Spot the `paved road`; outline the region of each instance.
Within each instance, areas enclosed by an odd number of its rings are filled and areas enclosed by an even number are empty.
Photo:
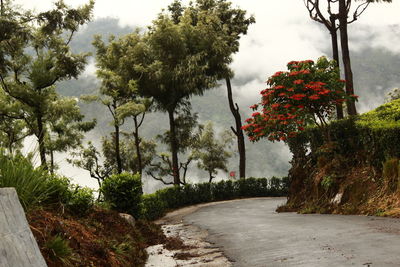
[[[284,199],[250,199],[223,203],[202,208],[184,217],[184,221],[209,231],[209,241],[222,248],[228,258],[234,262],[234,266],[248,267],[269,266],[300,266],[315,267],[362,266],[378,267],[391,266],[400,266],[400,219],[381,218],[361,216],[323,215],[303,215],[292,213],[276,213],[275,208],[284,202]]]

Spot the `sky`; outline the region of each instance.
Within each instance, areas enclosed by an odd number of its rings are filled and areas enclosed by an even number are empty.
[[[265,86],[264,81],[277,70],[284,70],[287,62],[294,60],[316,59],[330,49],[328,33],[323,26],[311,20],[302,0],[232,0],[233,5],[245,10],[256,18],[256,23],[250,26],[248,34],[241,39],[240,51],[235,55],[232,67],[238,80],[246,82],[237,85],[238,96],[244,99],[254,99]],[[358,21],[351,25],[349,31],[351,35],[359,37],[374,35],[374,40],[365,37],[366,42],[350,44],[351,47],[359,49],[363,46],[380,46],[400,54],[400,46],[392,45],[400,42],[400,34],[394,36],[386,31],[388,25],[400,25],[400,17],[398,13],[400,9],[400,1],[394,1],[390,4],[385,3],[371,4]],[[171,1],[159,0],[140,1],[136,0],[96,0],[94,12],[94,18],[113,17],[119,19],[121,26],[126,26],[146,28],[162,9],[168,5]],[[17,0],[16,2],[25,8],[34,9],[41,11],[51,8],[53,0]],[[76,6],[88,2],[83,0],[64,0],[68,5]],[[361,112],[372,107],[360,104]],[[93,73],[93,64],[87,68],[87,73]]]
[[[255,17],[256,23],[250,26],[248,34],[242,37],[240,50],[234,57],[232,68],[235,73],[235,92],[239,103],[246,104],[254,104],[254,99],[259,99],[259,92],[265,88],[265,79],[279,70],[285,70],[287,62],[294,60],[316,59],[330,49],[330,36],[324,27],[310,19],[302,0],[232,0],[233,5],[242,8]],[[400,29],[397,35],[392,32],[388,31],[388,26],[400,27],[400,1],[394,1],[390,4],[371,4],[362,16],[353,24],[349,26],[349,34],[364,42],[350,43],[350,47],[354,49],[360,49],[367,46],[382,47],[400,55],[400,45],[392,45],[400,43]],[[138,27],[144,29],[155,19],[158,13],[172,1],[158,0],[139,1],[135,0],[96,0],[93,19],[109,17],[117,18],[122,26]],[[35,9],[40,12],[52,7],[53,0],[16,0],[24,9]],[[361,112],[366,111],[381,103],[368,101],[363,102],[361,97],[358,107]],[[82,0],[64,0],[68,5],[76,6],[87,2]],[[86,74],[91,75],[95,69],[92,65],[87,68]]]

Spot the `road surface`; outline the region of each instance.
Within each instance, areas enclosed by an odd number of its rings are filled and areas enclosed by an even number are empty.
[[[373,267],[400,266],[400,219],[383,218],[362,216],[322,215],[304,215],[293,213],[275,213],[276,207],[284,202],[284,198],[266,198],[262,199],[249,199],[227,202],[203,207],[184,217],[184,222],[195,225],[209,232],[208,241],[221,248],[227,257],[232,261],[234,266],[242,267],[287,266],[328,267],[349,266],[368,266]]]

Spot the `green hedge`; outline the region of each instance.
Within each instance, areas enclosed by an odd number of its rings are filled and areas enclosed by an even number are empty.
[[[387,158],[400,157],[400,101],[396,100],[383,105],[374,110],[364,114],[347,119],[331,122],[328,126],[331,138],[331,149],[329,152],[342,155],[348,157],[349,161],[354,158],[355,153],[362,153],[366,162],[377,168],[381,168],[383,163]],[[317,127],[310,127],[296,137],[288,140],[289,147],[295,157],[299,158],[304,157],[309,152],[314,159],[318,158],[320,154],[326,152],[322,149],[324,144],[321,132]]]
[[[189,184],[182,187],[175,186],[166,188],[149,195],[143,195],[140,204],[140,217],[144,219],[153,220],[157,219],[163,216],[167,211],[190,205],[215,201],[227,200],[231,199],[249,197],[271,197],[286,196],[288,192],[288,184],[289,182],[287,178],[276,178],[274,177],[270,179],[264,178],[250,178],[233,181],[229,180],[216,183]]]
[[[139,204],[141,200],[142,192],[142,185],[141,178],[139,174],[122,173],[120,174],[115,174],[108,178],[104,180],[100,189],[101,194],[102,193],[104,200],[110,204],[111,208],[119,212],[123,212],[128,213],[137,218],[139,211]]]

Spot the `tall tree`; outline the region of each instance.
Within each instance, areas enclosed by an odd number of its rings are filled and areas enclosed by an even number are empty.
[[[54,86],[57,82],[77,77],[84,70],[87,54],[75,54],[70,51],[69,44],[79,27],[89,21],[94,4],[92,0],[88,4],[75,9],[69,7],[62,1],[57,1],[53,10],[36,14],[28,12],[21,15],[2,5],[1,17],[1,24],[9,24],[17,30],[16,34],[5,30],[0,39],[1,62],[0,73],[0,79],[1,89],[19,102],[27,115],[25,119],[28,127],[38,139],[41,164],[47,169],[46,153],[46,137],[48,133],[47,125],[48,119],[52,112],[50,99],[54,100]]]
[[[312,19],[324,24],[331,34],[333,57],[339,63],[339,57],[337,41],[337,30],[340,29],[340,41],[342,53],[342,58],[346,83],[346,92],[349,96],[354,95],[354,86],[353,77],[348,39],[348,24],[350,24],[357,20],[372,2],[391,2],[391,0],[359,0],[359,2],[353,10],[351,5],[358,0],[326,0],[327,14],[329,15],[325,16],[321,11],[321,1],[317,0],[304,0],[306,6]],[[350,98],[347,102],[347,110],[349,115],[356,115],[357,113],[354,98]],[[338,108],[338,118],[342,117],[343,113]]]
[[[151,106],[151,100],[141,97],[138,93],[136,80],[132,79],[126,69],[127,64],[126,59],[128,54],[136,53],[137,44],[141,41],[141,35],[136,32],[118,39],[113,36],[110,36],[107,44],[101,40],[101,36],[96,36],[93,44],[96,49],[96,57],[98,69],[97,74],[102,81],[101,94],[110,98],[109,104],[103,101],[103,104],[106,104],[113,118],[113,123],[115,130],[112,140],[115,145],[115,153],[118,173],[122,173],[123,165],[121,155],[120,142],[121,136],[120,128],[127,118],[133,118],[134,125],[132,133],[134,137],[137,162],[136,168],[141,175],[144,167],[141,149],[141,140],[139,130],[143,123],[146,112],[148,112]]]
[[[304,0],[305,5],[309,12],[310,18],[324,25],[328,30],[331,36],[332,56],[336,63],[339,69],[340,63],[339,56],[338,35],[338,31],[339,27],[337,24],[338,17],[336,13],[335,14],[332,7],[333,1],[331,0],[327,0],[327,14],[329,15],[325,15],[321,10],[320,0]],[[337,119],[343,119],[344,117],[343,108],[342,104],[336,104],[336,113]]]
[[[232,60],[232,55],[239,51],[239,41],[242,35],[246,34],[249,26],[256,21],[253,16],[246,17],[246,11],[239,8],[232,7],[232,3],[225,0],[198,0],[190,6],[191,15],[196,23],[200,25],[207,24],[215,29],[217,34],[218,44],[209,48],[209,53],[208,58],[210,66],[210,71],[216,72],[219,79],[224,79],[226,83],[229,107],[234,118],[236,126],[231,128],[237,139],[237,144],[239,155],[239,176],[245,178],[246,176],[246,152],[244,136],[242,128],[242,121],[238,104],[234,102],[231,81],[233,73],[229,66]]]
[[[143,96],[152,98],[157,109],[168,113],[170,129],[170,134],[169,143],[172,156],[172,164],[171,169],[174,179],[174,184],[179,185],[180,181],[179,163],[178,154],[179,144],[177,139],[176,112],[178,108],[185,104],[192,95],[201,95],[206,90],[215,86],[217,78],[216,74],[209,71],[209,64],[207,56],[207,49],[217,42],[216,38],[210,38],[216,36],[215,30],[209,27],[199,27],[193,24],[193,19],[189,13],[185,12],[179,22],[175,23],[174,18],[171,14],[164,12],[154,21],[142,43],[138,43],[139,48],[136,51],[142,50],[141,55],[136,54],[130,57],[133,63],[129,64],[132,71],[132,75],[137,82],[139,91]]]

